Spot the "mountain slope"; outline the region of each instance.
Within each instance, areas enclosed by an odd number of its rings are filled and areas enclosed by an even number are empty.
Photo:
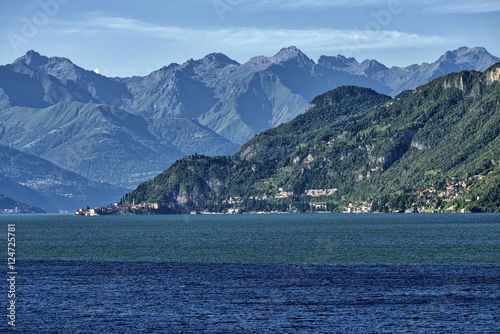
[[[58,212],[58,208],[51,204],[43,195],[32,189],[27,186],[22,185],[16,181],[0,173],[0,191],[6,196],[16,201],[24,203],[29,203],[26,205],[31,205],[42,208],[47,212]]]
[[[35,108],[43,108],[62,101],[97,102],[97,100],[93,99],[90,93],[79,88],[73,81],[61,80],[53,76],[43,73],[39,73],[23,63],[16,62],[12,65],[0,66],[0,87],[2,100],[0,104],[5,108],[16,106]]]
[[[251,159],[256,157],[260,159],[276,159],[292,153],[304,143],[317,140],[336,130],[344,128],[348,124],[367,115],[392,99],[388,96],[382,95],[370,89],[350,86],[343,86],[321,95],[313,99],[305,113],[300,115],[290,122],[269,130],[255,137],[242,146],[235,156],[239,159]]]
[[[18,202],[8,197],[1,194],[0,195],[0,213],[46,213],[43,209],[30,205]]]
[[[74,102],[61,102],[47,108],[40,109],[15,107],[0,112],[0,144],[9,145],[48,160],[62,167],[96,181],[128,186],[133,186],[155,175],[180,157],[198,150],[202,153],[214,154],[227,154],[236,150],[236,146],[194,121],[182,118],[175,118],[156,120],[146,119],[106,105]]]
[[[221,209],[225,206],[223,201],[231,197],[241,199],[235,204],[244,207],[257,198],[279,198],[281,191],[292,192],[296,196],[280,200],[290,205],[301,198],[307,189],[334,189],[328,200],[338,204],[345,200],[368,201],[390,195],[405,194],[413,188],[430,187],[444,179],[463,180],[470,186],[470,192],[463,192],[458,201],[470,200],[468,208],[498,211],[496,195],[500,189],[500,122],[500,62],[483,72],[465,71],[444,76],[414,90],[402,93],[394,99],[357,87],[342,87],[315,98],[316,104],[294,121],[263,133],[255,138],[230,160],[226,158],[190,157],[177,162],[153,180],[141,185],[127,197],[127,201],[159,201],[177,203],[185,207]],[[374,110],[361,117],[349,120],[342,126],[334,126],[344,116],[335,110],[356,110],[356,107]],[[293,127],[299,138],[295,142],[293,136],[287,135]],[[286,148],[272,151],[275,145]],[[474,175],[482,175],[487,177],[470,178]],[[348,98],[333,99],[347,94]]]
[[[125,189],[104,183],[93,182],[81,176],[58,167],[48,161],[0,144],[0,193],[17,201],[43,208],[47,211],[54,212],[61,210],[72,211],[78,208],[84,203],[94,206],[101,206],[119,200]]]

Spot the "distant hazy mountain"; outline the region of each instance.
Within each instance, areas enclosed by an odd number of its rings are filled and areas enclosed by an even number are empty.
[[[360,63],[353,58],[346,58],[340,55],[336,57],[331,57],[321,56],[318,62],[319,65],[346,72],[352,74],[365,76],[377,81],[385,86],[390,88],[390,95],[395,95],[405,90],[413,89],[438,77],[454,72],[459,72],[465,70],[470,70],[483,71],[497,62],[500,62],[500,58],[494,56],[487,52],[487,50],[481,47],[472,48],[462,47],[454,51],[448,51],[436,61],[431,64],[424,63],[421,65],[414,64],[406,67],[396,67],[388,68],[375,60],[366,60]]]
[[[4,195],[0,194],[0,214],[5,213],[46,213],[43,209],[30,205],[25,204],[14,200]]]
[[[120,199],[126,189],[103,183],[93,182],[75,173],[63,169],[46,160],[0,144],[0,193],[16,201],[40,207],[49,212],[56,212],[60,210],[75,210],[85,203],[92,206],[101,206]]]
[[[13,106],[44,107],[62,101],[69,101],[102,103],[121,108],[136,115],[152,118],[186,117],[201,123],[234,143],[242,144],[256,134],[292,119],[304,111],[312,98],[324,92],[343,85],[353,85],[371,88],[378,92],[394,96],[405,89],[412,89],[442,75],[463,70],[475,70],[482,71],[500,59],[490,54],[483,48],[460,48],[454,51],[449,51],[432,64],[427,64],[388,68],[375,60],[366,60],[360,63],[353,58],[321,56],[317,64],[295,47],[284,48],[272,57],[257,56],[242,65],[220,53],[213,53],[199,60],[189,60],[183,64],[171,64],[143,77],[121,78],[108,78],[96,73],[82,69],[67,59],[57,57],[47,58],[31,50],[11,65],[0,67],[0,107]]]
[[[59,90],[61,85],[68,88],[72,94],[71,97],[58,95],[49,89],[45,89],[48,94],[53,94],[53,100],[48,102],[70,101],[91,102],[97,102],[112,105],[120,104],[122,99],[130,99],[132,96],[125,85],[117,82],[111,79],[91,71],[79,67],[72,63],[69,59],[58,57],[45,57],[34,51],[30,50],[24,56],[17,59],[11,66],[15,72],[19,72],[26,73],[33,77],[37,73],[44,76],[50,75],[48,79],[54,81],[53,78],[57,78],[60,81],[56,83]]]
[[[58,210],[56,207],[49,203],[45,197],[41,194],[34,190],[28,187],[23,185],[16,181],[6,176],[2,172],[0,175],[0,190],[2,194],[10,198],[23,203],[28,203],[35,206],[42,208],[46,211],[51,212],[57,212]]]
[[[63,168],[70,170],[94,181],[110,183],[127,187],[131,187],[154,176],[178,158],[197,152],[214,155],[234,152],[238,147],[195,121],[186,118],[146,119],[107,105],[77,102],[61,102],[45,108],[12,107],[0,112],[0,144],[9,145],[48,160]]]

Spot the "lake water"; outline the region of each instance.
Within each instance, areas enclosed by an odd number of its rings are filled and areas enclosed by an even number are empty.
[[[388,215],[298,214],[294,215],[119,216],[79,217],[59,215],[40,215],[0,216],[0,223],[5,232],[0,247],[7,250],[7,223],[16,225],[16,327],[9,326],[4,315],[0,330],[23,333],[283,333],[499,333],[500,313],[500,214],[446,214]],[[3,310],[8,307],[7,293],[0,300]],[[4,251],[2,267],[7,268],[7,255]],[[3,291],[9,291],[8,283],[4,280]]]

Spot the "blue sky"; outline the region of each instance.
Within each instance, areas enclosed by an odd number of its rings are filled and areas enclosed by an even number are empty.
[[[145,0],[141,1],[117,0],[26,0],[20,1],[0,0],[0,64],[8,64],[31,48],[44,55],[67,57],[80,66],[110,76],[144,75],[173,62],[182,63],[191,58],[198,59],[212,52],[221,52],[242,63],[254,56],[275,54],[283,47],[294,45],[315,61],[322,55],[342,55],[355,57],[359,61],[366,59],[376,59],[388,66],[405,66],[416,63],[433,62],[447,50],[454,50],[461,46],[483,46],[492,54],[500,57],[500,0],[295,0]]]

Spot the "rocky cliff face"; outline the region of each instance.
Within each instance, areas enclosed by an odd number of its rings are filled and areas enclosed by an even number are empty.
[[[500,80],[500,65],[492,67],[489,71],[488,70],[485,74],[486,78],[486,82],[487,84],[491,84]]]

